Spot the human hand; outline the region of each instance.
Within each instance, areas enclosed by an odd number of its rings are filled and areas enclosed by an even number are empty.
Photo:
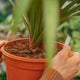
[[[63,50],[62,50],[59,52],[58,53],[53,59],[52,62],[52,68],[53,68],[59,72],[63,77],[65,80],[70,80],[75,77],[77,73],[80,69],[80,54],[76,52],[73,53],[75,54],[71,57],[69,57],[69,53],[71,52],[71,48],[68,46],[64,46]]]
[[[0,49],[5,43],[5,41],[0,41]],[[0,64],[2,61],[2,54],[0,50]]]

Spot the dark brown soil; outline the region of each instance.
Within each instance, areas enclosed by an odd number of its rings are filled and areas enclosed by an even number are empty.
[[[44,59],[45,57],[45,52],[42,50],[38,48],[33,50],[30,50],[28,47],[29,43],[26,42],[28,41],[17,41],[12,43],[11,43],[5,46],[5,50],[9,53],[17,56],[22,57],[34,59]],[[57,47],[56,53],[60,51],[62,48]]]

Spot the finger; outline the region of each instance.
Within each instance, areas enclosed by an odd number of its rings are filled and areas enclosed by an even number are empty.
[[[5,41],[0,41],[0,49],[5,43]]]
[[[71,47],[69,46],[64,46],[63,48],[58,54],[64,57],[68,57],[68,55],[71,51]]]
[[[71,65],[73,66],[74,65],[78,65],[76,64],[80,63],[80,54],[76,52],[72,57],[68,58],[67,62]]]

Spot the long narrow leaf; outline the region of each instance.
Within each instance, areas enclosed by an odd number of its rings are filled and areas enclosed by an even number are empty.
[[[68,11],[64,14],[63,13],[62,17],[67,16],[69,16],[75,12],[76,12],[76,10],[80,9],[80,5],[79,5],[75,7],[74,7]]]
[[[78,11],[76,12],[71,15],[70,16],[70,17],[80,15],[80,11]]]
[[[14,9],[15,7],[15,5],[12,0],[8,0],[12,6]]]
[[[48,60],[48,65],[52,64],[51,63],[51,60],[54,55],[55,51],[55,44],[56,32],[56,28],[58,25],[58,4],[57,0],[44,0],[44,14],[45,28],[45,37],[46,51],[46,56]]]
[[[21,1],[23,0],[18,0],[17,5],[15,9],[14,16],[14,22],[12,28],[12,32],[15,33],[17,32],[18,28],[19,21],[23,16],[24,11],[25,13],[25,9],[28,9],[30,0],[25,0]]]
[[[31,26],[30,27],[32,37],[33,37],[35,28],[35,24],[36,20],[35,22],[37,13],[38,8],[38,4],[40,3],[37,3],[41,0],[32,0],[32,2],[28,11],[28,15]]]
[[[60,5],[60,9],[62,7],[67,0],[59,0]]]
[[[40,45],[40,46],[44,46],[40,44],[43,42],[43,31],[42,31],[37,39],[33,45],[32,44],[33,48],[34,48]]]
[[[43,22],[42,18],[43,20],[42,16],[43,14],[42,7],[43,9],[42,0],[39,0],[41,1],[37,0],[40,1],[37,3],[39,3],[38,6],[38,8],[35,21],[35,28],[33,38],[33,42],[37,40],[38,37],[42,31],[42,26],[43,28],[42,22],[43,24],[42,20]],[[37,33],[37,34],[36,35],[36,33]]]
[[[28,29],[30,38],[31,38],[31,31],[29,26],[31,26],[29,22],[28,17],[23,16],[23,18],[24,22]]]
[[[60,25],[67,21],[68,20],[72,18],[70,17],[62,17],[60,20]]]
[[[72,6],[73,8],[74,3],[75,4],[80,0],[75,0],[73,1],[69,4],[61,11],[61,15],[65,14]]]

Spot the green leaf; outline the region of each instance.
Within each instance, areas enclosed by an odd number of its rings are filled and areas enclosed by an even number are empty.
[[[67,16],[65,17],[69,16],[75,12],[76,12],[76,10],[80,9],[80,5],[78,5],[72,8],[64,14],[63,13],[62,17]]]
[[[62,7],[67,0],[59,0],[60,5],[60,9]]]
[[[31,33],[30,26],[31,26],[29,22],[28,16],[24,17],[26,16],[23,16],[24,23],[27,27],[29,32],[29,36],[31,39]]]
[[[80,11],[78,11],[76,12],[71,15],[70,16],[70,17],[80,15]]]
[[[44,46],[40,44],[43,42],[43,31],[42,31],[37,39],[33,45],[34,48],[40,45],[42,46]]]
[[[42,24],[43,22],[42,17],[43,13],[42,9],[43,5],[42,4],[42,0],[40,0],[38,6],[37,14],[36,14],[35,27],[33,38],[33,42],[35,42],[42,31],[43,25]]]
[[[60,20],[60,24],[62,24],[68,20],[72,18],[70,17],[62,17]]]
[[[28,16],[30,24],[29,29],[30,27],[31,37],[31,42],[33,45],[36,41],[37,40],[39,39],[38,38],[40,35],[43,29],[43,0],[33,0],[31,4],[27,13],[28,13]],[[37,41],[37,42],[38,42],[39,41]]]
[[[18,25],[20,20],[23,16],[23,14],[25,11],[26,8],[28,11],[29,4],[31,0],[25,0],[21,1],[23,0],[19,0],[15,2],[17,2],[17,5],[14,12],[14,16],[13,21],[14,19],[13,24],[12,28],[11,28],[13,33],[16,33],[18,29]]]
[[[15,7],[15,6],[12,0],[8,0],[12,6],[14,9]]]
[[[78,20],[80,20],[80,16],[72,16],[71,19]]]
[[[34,33],[35,27],[35,23],[37,12],[38,8],[38,4],[40,3],[37,3],[41,0],[37,1],[39,0],[33,0],[29,8],[28,13],[29,20],[31,25],[30,27],[31,33],[32,38]]]
[[[51,61],[53,57],[55,54],[55,47],[56,33],[56,28],[58,25],[58,18],[59,20],[58,12],[59,10],[58,11],[58,6],[57,2],[58,4],[57,0],[44,0],[44,16],[45,28],[44,26],[45,32],[44,31],[45,35],[45,39],[46,51],[46,56],[48,60],[48,65],[52,64],[51,63]]]
[[[73,5],[77,3],[79,0],[75,0],[73,1],[69,4],[62,10],[60,14],[62,15],[66,13],[72,6],[73,8]]]

